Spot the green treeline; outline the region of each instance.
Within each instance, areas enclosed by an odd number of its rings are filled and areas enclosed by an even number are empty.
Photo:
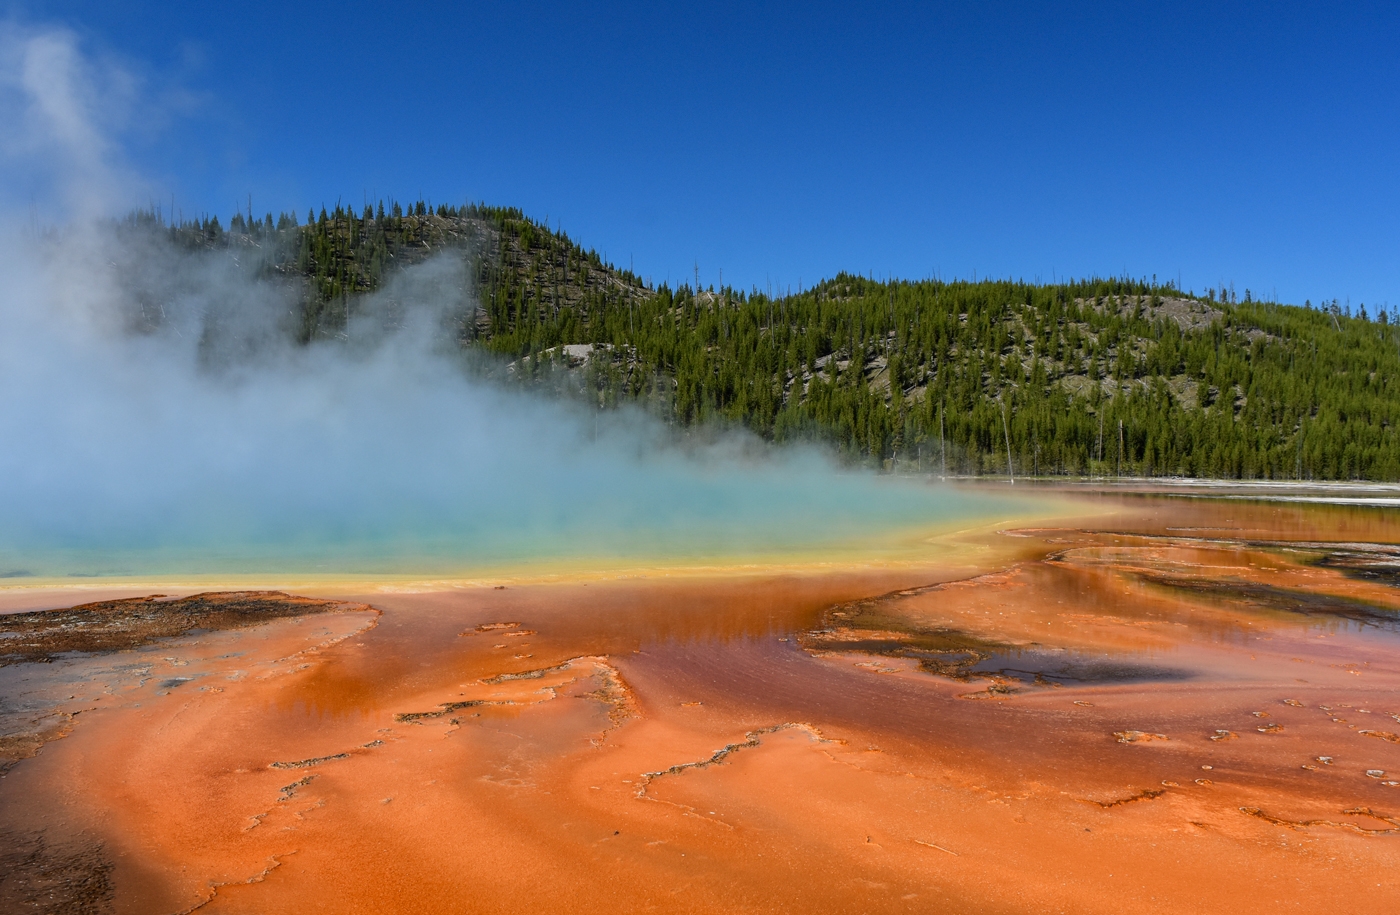
[[[891,468],[963,474],[1006,474],[1029,475],[1164,475],[1256,479],[1400,479],[1400,332],[1387,316],[1267,303],[1215,289],[1202,297],[1147,280],[1097,279],[1065,283],[902,281],[879,282],[845,273],[798,293],[775,296],[729,288],[655,287],[513,209],[478,206],[431,208],[422,203],[309,214],[308,219],[235,216],[226,232],[215,219],[185,223],[166,230],[186,246],[259,245],[277,251],[261,268],[307,284],[298,336],[304,342],[331,335],[352,315],[356,296],[376,288],[388,273],[446,250],[469,260],[476,310],[464,320],[463,346],[484,348],[503,357],[512,379],[580,392],[601,406],[638,401],[683,425],[712,421],[741,425],[774,442],[813,440],[831,443],[851,459]]]

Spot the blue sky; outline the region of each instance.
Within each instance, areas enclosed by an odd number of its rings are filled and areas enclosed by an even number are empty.
[[[86,56],[131,73],[139,101],[117,131],[124,158],[160,199],[225,217],[250,196],[258,213],[386,196],[515,205],[657,281],[690,278],[698,262],[702,283],[805,285],[841,270],[908,277],[1158,275],[1197,290],[1223,282],[1286,301],[1335,297],[1372,306],[1400,302],[1400,10],[1393,4],[839,4],[413,4],[32,3],[8,6],[9,18],[30,28],[67,27]]]

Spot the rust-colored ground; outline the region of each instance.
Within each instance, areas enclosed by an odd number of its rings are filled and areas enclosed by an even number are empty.
[[[0,697],[64,731],[0,779],[0,902],[19,910],[137,912],[907,911],[912,912],[1400,912],[1400,591],[1395,587],[1400,526],[1381,510],[1131,498],[1092,527],[1001,533],[982,570],[938,568],[464,588],[433,593],[317,594],[375,607],[273,621],[255,628],[193,634],[121,652],[0,668]]]

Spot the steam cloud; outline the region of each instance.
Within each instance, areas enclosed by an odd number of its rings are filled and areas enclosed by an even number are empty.
[[[965,497],[838,471],[814,452],[753,461],[733,439],[685,452],[669,445],[663,427],[639,414],[612,413],[595,435],[595,417],[572,406],[471,380],[442,334],[443,319],[468,292],[462,258],[444,257],[399,274],[376,298],[362,303],[345,341],[297,346],[285,330],[294,302],[289,290],[253,276],[230,252],[181,253],[155,234],[117,233],[96,219],[140,191],[99,111],[120,109],[98,95],[93,64],[67,32],[26,30],[13,24],[0,29],[0,115],[22,127],[3,147],[6,166],[0,249],[0,575],[297,569],[430,571],[562,557],[772,554],[969,512]],[[17,198],[39,194],[69,217],[60,230],[36,234],[16,207]],[[100,80],[129,100],[134,81],[108,66]]]

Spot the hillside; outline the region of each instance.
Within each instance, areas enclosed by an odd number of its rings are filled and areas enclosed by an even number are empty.
[[[1400,475],[1400,333],[1386,317],[1261,302],[1215,290],[1200,297],[1144,281],[1109,278],[1041,285],[1007,281],[875,281],[844,273],[802,292],[770,297],[756,291],[655,287],[515,210],[479,206],[430,208],[418,205],[323,213],[301,226],[292,215],[255,221],[236,215],[226,231],[215,219],[158,228],[186,248],[257,250],[248,268],[304,286],[294,334],[303,344],[334,337],[354,312],[359,297],[380,287],[394,272],[445,250],[466,260],[471,285],[460,327],[460,345],[500,355],[503,377],[591,398],[600,408],[636,400],[683,426],[715,421],[742,425],[771,441],[829,441],[851,459],[897,469],[993,474],[1020,475],[1173,475],[1230,478],[1395,480]],[[156,230],[153,215],[128,219],[129,230]]]

